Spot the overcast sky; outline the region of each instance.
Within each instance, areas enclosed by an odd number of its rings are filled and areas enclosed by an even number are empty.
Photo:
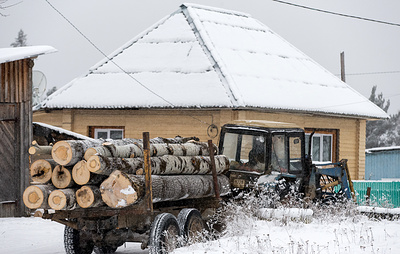
[[[346,83],[368,98],[373,85],[378,85],[378,93],[382,92],[385,98],[390,99],[391,103],[389,114],[397,113],[400,109],[400,0],[323,0],[286,1],[319,9],[366,18],[394,23],[399,25],[390,25],[333,15],[292,6],[268,0],[193,0],[189,2],[244,12],[259,20],[296,47],[334,74],[340,74],[340,52],[345,51]],[[86,73],[88,69],[102,59],[103,55],[94,47],[44,0],[8,0],[5,5],[19,4],[0,11],[5,17],[0,16],[0,47],[10,47],[21,28],[26,33],[29,45],[50,45],[57,49],[57,53],[41,56],[36,60],[34,69],[44,72],[47,78],[47,87],[60,87],[77,77]],[[172,0],[149,0],[143,1],[121,0],[47,0],[56,8],[103,52],[109,54],[142,31],[179,8],[182,1]]]

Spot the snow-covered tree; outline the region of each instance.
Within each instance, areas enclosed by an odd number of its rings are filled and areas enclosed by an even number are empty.
[[[48,89],[46,95],[49,96],[54,93],[57,89],[58,88],[54,86],[50,89]]]
[[[366,136],[366,148],[381,147],[400,146],[400,110],[398,113],[393,115],[388,119],[384,120],[372,121],[367,121]],[[377,86],[374,86],[372,89],[370,98],[369,99],[386,112],[388,111],[390,105],[390,101],[385,99],[382,93],[376,95]]]
[[[11,43],[10,46],[15,47],[20,47],[27,46],[27,33],[26,35],[22,29],[20,29],[19,33],[18,31],[18,36],[19,37],[15,38],[15,42]]]

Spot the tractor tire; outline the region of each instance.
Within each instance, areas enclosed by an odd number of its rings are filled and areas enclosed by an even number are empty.
[[[67,226],[65,226],[64,233],[64,247],[67,254],[91,254],[93,250],[95,244],[91,241],[81,241],[80,233],[79,231]]]
[[[94,250],[95,254],[111,254],[115,253],[118,248],[118,247],[107,246],[103,246],[99,247],[100,246],[94,246]]]
[[[191,243],[195,242],[201,239],[199,239],[206,228],[205,222],[202,218],[201,214],[197,209],[191,208],[186,208],[181,210],[177,217],[177,218],[181,233],[185,241],[186,242]]]
[[[175,216],[169,213],[163,213],[156,216],[151,226],[149,238],[149,254],[163,254],[168,253],[172,251],[180,245],[178,244],[180,235],[180,230],[179,225]]]

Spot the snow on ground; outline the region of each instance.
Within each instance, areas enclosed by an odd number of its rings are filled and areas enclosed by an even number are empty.
[[[58,223],[34,217],[27,218],[0,218],[0,253],[15,254],[58,254],[65,253],[63,241],[64,226]],[[119,248],[116,253],[128,253],[132,254],[147,253],[149,252],[140,249],[140,245],[136,243],[128,243]]]
[[[247,221],[246,225],[241,230],[237,229],[236,232],[231,232],[230,236],[211,242],[200,243],[175,250],[174,254],[187,254],[191,253],[196,254],[206,254],[258,253],[262,254],[271,253],[367,253],[399,253],[400,247],[400,221],[372,221],[365,219],[355,222],[346,220],[335,222],[313,222],[308,224],[300,222],[290,222],[286,226],[277,221]]]
[[[400,221],[373,220],[361,215],[351,216],[332,216],[328,210],[326,214],[314,215],[311,222],[284,220],[280,219],[272,220],[260,220],[250,216],[248,217],[233,218],[227,228],[225,235],[217,240],[199,243],[175,250],[173,254],[192,254],[253,253],[361,253],[399,253],[400,247]],[[0,239],[1,253],[9,253],[52,254],[65,253],[63,245],[63,234],[64,226],[52,221],[32,217],[30,218],[0,218]],[[135,243],[129,243],[119,248],[116,253],[149,253],[140,249],[140,245]]]

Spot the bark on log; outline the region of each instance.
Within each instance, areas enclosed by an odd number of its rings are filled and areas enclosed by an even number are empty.
[[[84,160],[82,160],[77,163],[74,166],[72,170],[72,177],[75,183],[79,185],[94,184],[92,185],[100,184],[105,178],[105,176],[91,173],[86,166],[87,162]]]
[[[143,158],[118,158],[104,157],[100,155],[95,155],[90,157],[86,164],[89,171],[98,174],[105,175],[109,175],[115,170],[120,170],[127,173],[135,174],[136,170],[143,167]]]
[[[59,165],[57,165],[54,169],[52,174],[52,178],[51,179],[53,184],[56,188],[61,189],[72,187],[75,184],[72,177],[72,172],[71,174],[72,169],[70,168]]]
[[[53,146],[41,146],[36,143],[36,145],[31,146],[28,150],[29,154],[32,155],[51,155],[52,147]]]
[[[58,164],[66,166],[70,166],[75,164],[83,158],[84,153],[88,148],[100,146],[104,141],[102,140],[63,140],[65,141],[60,141],[55,144],[52,149],[52,157]]]
[[[48,183],[51,179],[53,168],[57,165],[55,161],[53,160],[48,160],[40,159],[35,161],[31,164],[29,169],[32,182],[44,184]]]
[[[37,209],[41,208],[44,209],[48,209],[49,207],[48,202],[48,198],[50,194],[50,192],[54,190],[54,186],[50,185],[32,185],[28,187],[24,190],[23,197],[23,201],[26,207],[30,209]]]
[[[202,156],[200,155],[208,156],[209,154],[208,144],[203,142],[197,142],[193,141],[188,143],[180,144],[169,144],[165,143],[161,144],[150,144],[150,156],[154,157],[157,156],[171,155],[178,156]],[[132,153],[130,157],[133,158],[137,157],[141,157],[144,155],[141,153]],[[214,154],[218,154],[218,149],[216,145],[214,145]]]
[[[100,147],[105,141],[100,139],[94,140],[68,140],[60,141],[55,144],[52,149],[52,156],[55,161],[60,165],[69,166],[73,165],[84,158],[84,154],[86,150],[92,147]],[[172,139],[170,138],[163,138],[159,137],[150,140],[150,143],[154,144],[165,143],[169,143],[173,144],[182,143],[186,142],[190,140],[199,140],[195,137],[183,138],[178,136]],[[131,144],[141,144],[143,140],[139,139],[123,139],[119,140],[111,140],[106,142],[108,142],[116,146],[121,146]]]
[[[200,198],[214,196],[213,179],[211,175],[175,175],[173,176],[152,176],[153,202],[157,202],[174,200]],[[143,197],[145,192],[144,187],[144,177],[125,173],[118,170],[116,170],[101,184],[100,189],[103,201],[110,207],[115,208],[121,208],[126,207],[138,202]],[[228,177],[224,175],[218,175],[218,182],[220,189],[220,195],[223,196],[230,193],[230,186]]]
[[[159,157],[151,157],[151,166],[153,175],[168,174],[211,174],[211,164],[210,157],[204,156],[181,156],[166,155]],[[89,171],[97,174],[110,175],[115,169],[131,174],[135,174],[137,170],[143,168],[143,158],[111,158],[98,155],[94,155],[87,161],[87,167]],[[227,157],[222,155],[215,156],[217,174],[222,174],[229,169],[229,161]]]
[[[89,160],[90,157],[94,155],[101,155],[105,157],[130,158],[132,154],[138,155],[136,156],[139,157],[143,157],[143,149],[141,145],[137,144],[131,144],[120,146],[116,146],[112,144],[107,144],[100,147],[94,147],[87,149],[84,155],[85,160]]]
[[[102,199],[100,190],[98,187],[91,185],[86,185],[76,191],[76,197],[78,205],[83,208],[97,207],[105,205]]]
[[[76,203],[75,190],[73,189],[58,189],[52,191],[49,196],[48,201],[50,207],[55,210],[71,210],[75,208],[76,208]]]

